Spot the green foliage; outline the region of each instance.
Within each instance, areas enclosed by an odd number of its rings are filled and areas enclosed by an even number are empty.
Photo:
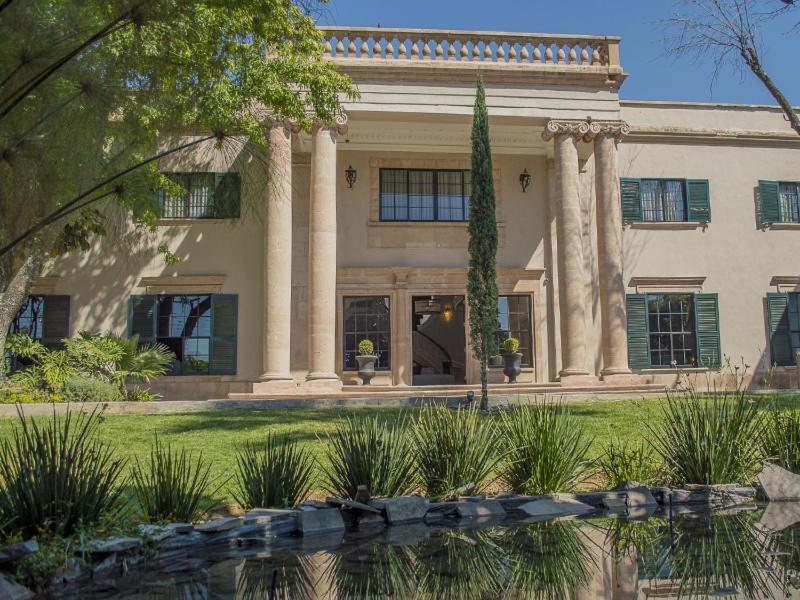
[[[620,442],[613,440],[607,445],[604,453],[596,461],[606,486],[613,488],[625,481],[635,481],[647,485],[655,484],[659,474],[659,470],[654,450],[651,446],[642,441],[638,443]]]
[[[570,491],[587,476],[590,464],[586,459],[592,440],[585,439],[580,426],[572,417],[565,404],[547,404],[543,402],[529,406],[520,405],[501,416],[502,445],[505,451],[500,468],[501,478],[514,492],[528,494],[542,494]]]
[[[372,356],[374,352],[374,346],[372,341],[367,339],[362,339],[358,344],[358,349],[359,355],[364,356]]]
[[[332,494],[354,499],[359,485],[366,485],[371,496],[397,496],[406,494],[413,489],[416,479],[416,468],[410,438],[408,434],[405,418],[390,424],[376,417],[348,417],[343,425],[339,425],[333,433],[328,435],[328,455],[330,466],[324,468],[328,489]]]
[[[749,483],[759,468],[763,456],[758,439],[764,424],[764,417],[759,411],[757,401],[750,398],[740,389],[703,397],[691,389],[680,394],[668,393],[666,401],[662,406],[663,424],[656,426],[646,423],[653,447],[663,460],[670,480],[677,484],[693,483],[698,484]]]
[[[34,389],[25,389],[10,387],[0,389],[0,404],[28,404],[35,403],[64,402],[64,397],[60,394],[52,393],[44,390]]]
[[[469,233],[469,267],[467,279],[467,296],[470,314],[470,335],[474,357],[480,362],[482,391],[481,396],[481,409],[488,409],[488,362],[493,355],[497,354],[496,343],[498,290],[496,280],[496,259],[498,240],[492,160],[489,135],[488,112],[486,106],[483,78],[478,77],[471,138],[472,144],[472,159]]]
[[[101,403],[118,401],[120,398],[120,393],[117,387],[111,384],[101,380],[88,378],[80,376],[73,376],[65,382],[61,396],[65,402],[81,403],[86,402],[101,402]]]
[[[517,338],[509,337],[504,340],[502,346],[503,344],[503,350],[508,353],[517,353],[519,348],[520,343]]]
[[[493,480],[493,475],[502,455],[497,452],[500,435],[493,421],[474,408],[460,408],[452,411],[445,406],[426,406],[421,409],[411,429],[414,448],[421,486],[429,496],[447,498],[470,492],[481,493]]]
[[[237,466],[235,499],[244,509],[259,508],[280,508],[293,506],[303,501],[308,495],[312,488],[315,470],[313,456],[306,450],[299,447],[296,441],[281,440],[270,431],[263,443],[246,443],[236,457]]]
[[[0,519],[4,534],[18,532],[25,536],[34,536],[44,531],[60,535],[71,535],[81,527],[97,522],[106,515],[120,510],[122,504],[119,483],[125,461],[115,457],[111,447],[99,440],[98,431],[100,413],[96,410],[86,414],[70,411],[64,416],[57,416],[39,421],[27,418],[20,412],[18,424],[11,439],[4,439],[0,445]]]
[[[149,402],[158,400],[162,395],[155,393],[148,389],[139,386],[135,386],[128,390],[126,400],[130,402]]]
[[[47,348],[41,342],[26,335],[16,334],[11,334],[6,338],[5,345],[5,350],[12,355],[24,360],[35,361],[39,359],[47,353]]]
[[[164,445],[156,438],[151,448],[149,461],[143,464],[136,459],[130,476],[138,502],[145,517],[151,522],[168,521],[177,521],[190,522],[203,515],[208,505],[207,497],[216,491],[211,489],[210,465],[203,460],[202,451],[196,456],[184,449],[173,449],[170,444]]]
[[[765,420],[761,436],[762,450],[766,459],[774,462],[784,468],[796,473],[800,473],[800,409],[795,408],[787,411],[782,411],[776,407],[772,407]]]

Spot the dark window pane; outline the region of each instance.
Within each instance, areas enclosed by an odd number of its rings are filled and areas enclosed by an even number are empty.
[[[659,222],[686,221],[686,213],[685,182],[681,180],[659,179],[641,179],[643,221]]]
[[[648,320],[650,327],[650,338],[651,362],[652,366],[667,367],[673,365],[683,367],[691,367],[696,365],[696,341],[694,329],[693,300],[691,294],[650,294],[648,298]]]
[[[368,297],[344,297],[343,302],[344,321],[343,340],[343,362],[345,370],[357,370],[358,366],[355,358],[358,353],[358,343],[365,339],[372,341],[375,353],[378,357],[375,369],[384,370],[390,369],[391,363],[391,327],[389,298],[382,296],[370,296]]]
[[[170,375],[208,374],[211,350],[212,326],[212,295],[162,295],[157,298],[157,342],[164,344],[175,354],[176,358],[170,371]]]
[[[522,366],[530,368],[533,364],[531,313],[529,296],[498,296],[498,322],[497,341],[501,353],[503,340],[513,337],[520,341],[519,352],[523,354],[522,361]]]
[[[385,169],[381,169],[379,198],[380,219],[386,221],[464,221],[469,218],[470,172],[462,170]]]

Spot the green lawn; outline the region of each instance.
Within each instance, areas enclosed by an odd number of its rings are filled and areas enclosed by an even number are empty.
[[[345,414],[378,415],[387,419],[397,419],[403,411],[399,409],[293,409],[271,410],[229,409],[170,415],[107,415],[100,427],[100,434],[122,454],[130,458],[147,455],[155,434],[163,441],[203,453],[204,457],[212,462],[214,475],[227,479],[235,470],[235,453],[246,440],[259,441],[270,430],[282,436],[291,436],[312,449],[320,461],[325,461],[324,451],[325,445],[318,438],[333,430]],[[586,434],[593,438],[592,455],[598,455],[610,439],[637,441],[647,436],[646,424],[657,425],[661,416],[660,400],[649,399],[636,401],[598,401],[572,404],[571,410]],[[16,422],[16,418],[0,418],[0,438],[9,437]],[[800,395],[781,397],[781,404],[800,407]]]

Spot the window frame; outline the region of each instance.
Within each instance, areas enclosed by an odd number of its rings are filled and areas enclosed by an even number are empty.
[[[689,208],[688,187],[687,180],[683,178],[669,177],[651,178],[653,177],[647,177],[643,178],[638,178],[642,187],[641,194],[641,211],[643,223],[685,223],[689,222]],[[661,202],[662,210],[664,205],[663,190],[663,185],[669,182],[677,182],[681,184],[683,219],[651,219],[647,218],[647,210],[644,203],[644,182],[655,182],[659,184],[659,189],[661,192]]]
[[[383,365],[380,356],[375,365],[375,371],[388,372],[392,370],[392,296],[388,294],[369,294],[359,295],[342,295],[342,336],[341,343],[342,371],[358,371],[357,365],[348,365],[347,358],[347,335],[356,335],[356,352],[358,343],[362,339],[369,339],[378,335],[385,335],[387,339],[386,349],[379,349],[373,340],[376,353],[385,352],[388,358]],[[379,298],[386,302],[388,329],[372,332],[362,332],[357,329],[348,332],[347,325],[347,301],[374,299]]]
[[[529,346],[527,350],[529,353],[530,362],[525,361],[525,353],[523,353],[523,358],[520,366],[525,369],[534,368],[534,353],[533,314],[533,302],[531,296],[527,294],[498,294],[498,298],[524,298],[527,302],[527,308],[528,330],[526,331],[529,341]],[[510,329],[506,330],[498,328],[495,334],[498,342],[498,350],[501,355],[503,349],[499,345],[501,342],[500,336],[503,332],[508,334],[503,339],[510,337],[519,337],[514,335],[514,333],[523,330],[514,330]],[[494,368],[501,368],[503,365],[490,365]],[[498,325],[499,323],[499,302],[498,304]],[[509,318],[512,313],[509,312]],[[521,313],[513,313],[514,314],[523,314]]]
[[[645,294],[647,306],[648,344],[649,368],[656,369],[691,368],[698,368],[699,349],[695,300],[695,294],[691,292],[650,292]],[[659,330],[654,332],[650,324],[651,315],[650,308],[651,298],[662,300],[666,297],[686,297],[688,309],[692,312],[687,313],[691,318],[692,330],[673,331],[672,324],[672,318],[670,318],[670,330],[667,332]],[[683,352],[693,349],[695,363],[675,362],[675,347],[674,340],[675,336],[686,336],[691,335],[694,340],[693,348],[684,347]],[[654,350],[658,353],[659,349],[653,349],[653,337],[668,336],[670,341],[669,351],[671,360],[669,364],[654,364],[653,357]],[[671,317],[683,313],[675,313],[671,312],[665,313],[657,313],[657,315],[667,314]]]
[[[800,224],[800,181],[792,181],[778,180],[778,208],[780,217],[779,224]],[[795,213],[793,218],[787,220],[785,210],[783,195],[781,188],[789,185],[794,186],[795,190],[794,200],[794,206],[789,209]]]
[[[213,294],[208,293],[204,294],[158,294],[155,303],[155,321],[154,342],[169,345],[160,340],[173,339],[180,339],[182,361],[176,358],[169,370],[166,374],[172,376],[202,376],[211,374],[211,361],[213,330]],[[164,317],[161,313],[162,302],[169,297],[173,301],[177,298],[205,298],[208,297],[208,306],[207,313],[196,317],[207,319],[209,324],[208,335],[192,335],[186,336],[160,335],[161,322]],[[184,372],[187,354],[186,348],[188,340],[205,340],[207,347],[207,364],[205,372],[194,371]],[[171,311],[168,326],[171,334],[172,320],[175,315]],[[175,368],[176,364],[180,366],[179,372]],[[187,322],[191,315],[186,315]]]
[[[798,350],[800,350],[800,292],[788,292],[787,314],[788,322],[789,344],[791,355],[794,359]]]
[[[468,185],[471,191],[471,169],[445,168],[425,168],[417,167],[413,168],[399,167],[381,167],[378,171],[379,190],[378,195],[378,217],[380,222],[399,223],[409,222],[414,223],[467,223],[469,219],[469,208],[470,196],[464,193]],[[414,172],[432,172],[432,189],[433,205],[432,209],[433,219],[410,219],[387,218],[384,213],[383,195],[384,191],[384,171],[405,171],[406,199],[410,197],[409,173]],[[439,205],[438,174],[445,173],[461,173],[462,201],[462,219],[439,219]],[[468,184],[464,177],[468,172],[470,175]],[[406,210],[410,210],[407,205]]]
[[[165,216],[165,205],[169,199],[164,188],[158,188],[158,198],[161,212],[160,219],[166,221],[235,219],[240,217],[241,211],[241,191],[240,174],[236,171],[173,171],[161,173],[183,188],[185,192],[181,197],[176,197],[175,201],[180,200],[182,207],[181,214]],[[239,185],[236,211],[235,215],[220,215],[221,208],[218,192],[221,180],[226,175],[232,175],[236,177]],[[203,214],[196,216],[191,215],[191,205],[192,187],[200,177],[209,177],[211,185],[208,202],[203,208]]]

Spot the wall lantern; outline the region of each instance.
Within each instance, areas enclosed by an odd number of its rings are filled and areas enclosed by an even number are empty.
[[[519,175],[519,180],[522,192],[526,192],[531,180],[531,175],[527,171],[527,169],[523,169],[525,170]]]
[[[357,171],[351,167],[353,165],[349,165],[345,172],[346,182],[351,190],[357,179]]]

